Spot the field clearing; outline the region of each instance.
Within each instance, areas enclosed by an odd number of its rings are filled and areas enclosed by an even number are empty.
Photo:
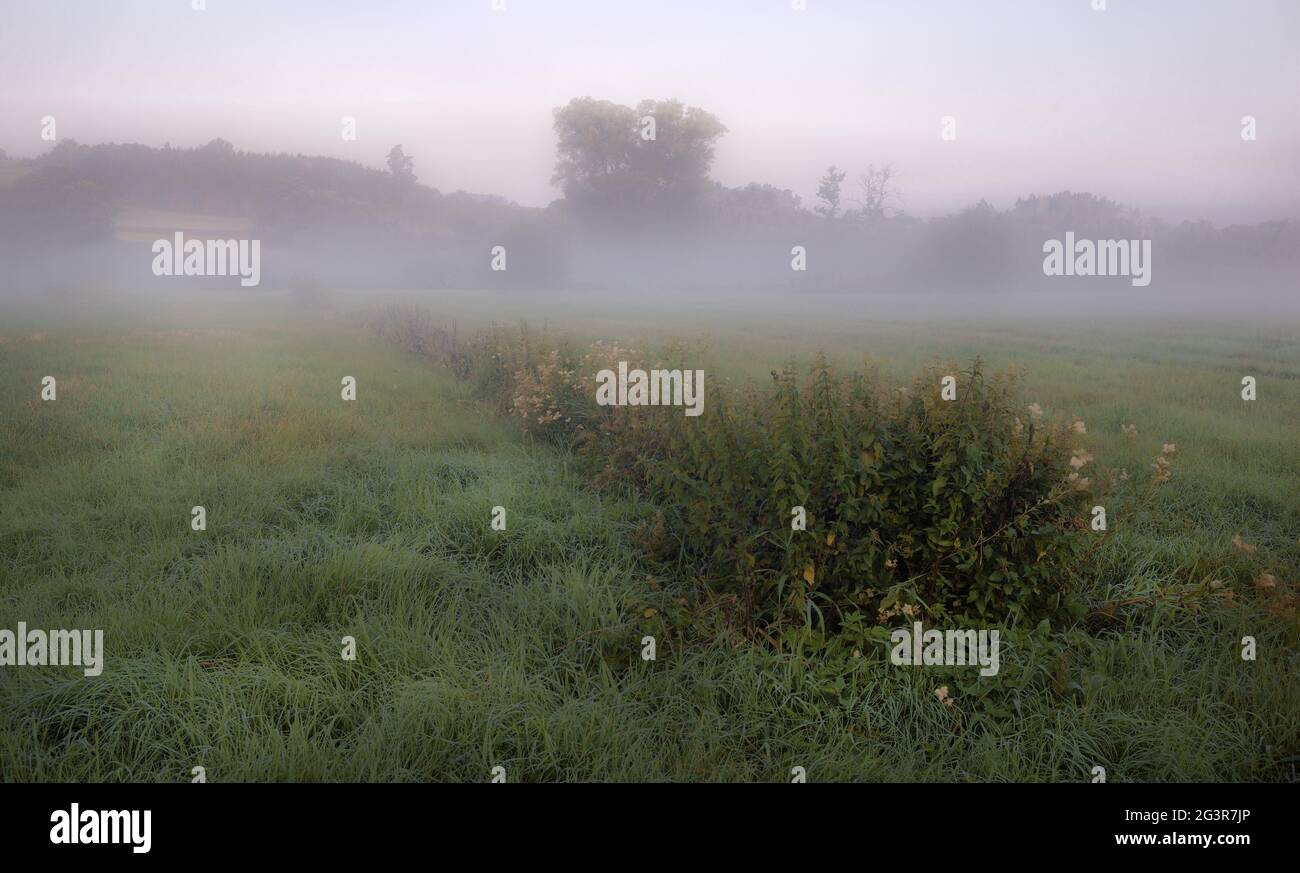
[[[31,168],[6,161],[0,161],[0,187],[8,186],[30,172]]]
[[[187,239],[221,239],[245,237],[251,233],[254,223],[251,218],[239,216],[217,215],[131,207],[120,209],[113,216],[114,238],[121,241],[151,242],[161,239],[171,241],[176,233],[183,233]]]
[[[628,495],[598,493],[580,480],[564,452],[528,442],[448,374],[380,341],[345,307],[331,316],[213,306],[198,314],[177,304],[111,318],[58,319],[43,311],[10,311],[0,335],[0,627],[104,628],[108,659],[103,675],[89,679],[73,668],[0,670],[0,775],[7,780],[188,780],[192,766],[206,766],[209,780],[483,780],[500,763],[512,780],[788,780],[791,766],[805,766],[811,780],[1088,780],[1098,764],[1111,780],[1296,780],[1300,753],[1300,627],[1274,600],[1259,596],[1231,544],[1239,534],[1285,585],[1300,584],[1300,325],[849,317],[740,317],[724,312],[662,317],[625,309],[564,312],[540,303],[510,310],[535,328],[650,344],[677,336],[697,344],[709,378],[760,379],[790,358],[805,364],[819,348],[845,368],[869,359],[899,382],[935,359],[965,365],[974,355],[1021,374],[1025,402],[1085,420],[1097,459],[1143,477],[1165,441],[1178,444],[1175,478],[1106,543],[1087,581],[1092,602],[1146,598],[1177,585],[1204,595],[1122,611],[1110,626],[1051,628],[1061,657],[1010,648],[999,679],[1031,678],[999,719],[936,700],[934,676],[863,661],[844,667],[805,653],[774,652],[664,622],[676,598],[691,596],[690,578],[649,581],[632,534],[656,509]],[[464,327],[485,320],[488,307],[459,305],[444,311]],[[657,662],[636,657],[644,633],[660,638]],[[488,529],[491,506],[509,507],[509,531]],[[1258,661],[1242,661],[1238,641],[1248,633],[1259,640]],[[1240,376],[1258,377],[1259,400],[1241,401]],[[208,530],[190,531],[190,506],[207,507]],[[44,375],[58,377],[58,401],[39,400]],[[358,401],[341,402],[339,380],[357,377]],[[357,638],[358,661],[338,657],[343,635]],[[1239,593],[1230,603],[1210,590],[1212,579]],[[1127,443],[1119,427],[1132,422],[1140,436]]]

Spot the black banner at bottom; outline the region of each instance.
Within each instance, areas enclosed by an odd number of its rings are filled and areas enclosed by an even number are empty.
[[[1282,850],[1293,834],[1295,792],[1287,785],[1049,785],[909,784],[841,785],[828,791],[790,786],[760,791],[709,786],[693,788],[637,785],[562,789],[559,796],[523,786],[378,785],[128,784],[13,784],[0,787],[6,848],[122,859],[181,858],[209,860],[286,857],[299,862],[318,856],[336,862],[353,857],[373,859],[377,853],[465,842],[499,855],[514,849],[531,856],[581,841],[584,854],[606,842],[625,851],[632,845],[712,831],[719,851],[738,851],[747,840],[766,853],[787,836],[795,843],[839,833],[855,841],[875,833],[872,842],[882,846],[929,846],[946,852],[1005,839],[1019,850],[1038,849],[1084,857],[1101,852],[1192,848],[1220,855],[1255,848]]]

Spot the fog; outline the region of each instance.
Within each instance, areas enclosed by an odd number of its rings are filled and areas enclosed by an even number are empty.
[[[0,42],[0,295],[23,300],[282,300],[319,311],[398,298],[547,314],[559,307],[674,313],[696,310],[788,317],[807,312],[882,313],[901,317],[1124,316],[1256,318],[1299,315],[1300,249],[1300,8],[1289,2],[852,2],[765,0],[708,3],[464,2],[394,4],[194,2],[49,3],[8,2]],[[234,275],[205,256],[213,240],[257,242],[257,277]],[[204,253],[185,265],[187,241]]]

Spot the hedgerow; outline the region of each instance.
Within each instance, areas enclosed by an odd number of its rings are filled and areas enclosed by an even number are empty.
[[[989,375],[978,359],[963,371],[929,369],[905,389],[888,390],[873,373],[839,374],[821,357],[806,374],[788,365],[764,387],[709,383],[702,416],[684,417],[681,407],[613,407],[596,405],[595,372],[604,367],[679,367],[686,350],[674,348],[652,363],[632,350],[602,343],[585,347],[549,335],[494,328],[460,339],[407,312],[395,309],[379,320],[380,333],[447,364],[531,434],[572,448],[598,485],[632,487],[661,509],[660,521],[637,538],[653,560],[689,562],[710,593],[729,600],[737,620],[756,630],[811,622],[832,631],[847,623],[963,619],[1002,624],[1035,623],[1063,609],[1070,571],[1081,556],[1092,484],[1084,468],[1093,460],[1075,441],[1077,427],[1065,422],[1047,423],[1017,403],[1013,378]],[[940,384],[945,374],[957,377],[956,400],[941,399]]]

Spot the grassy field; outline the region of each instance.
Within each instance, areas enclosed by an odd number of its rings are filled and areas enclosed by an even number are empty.
[[[152,242],[159,239],[172,240],[175,233],[182,232],[187,239],[223,239],[248,235],[253,225],[252,219],[246,217],[211,215],[152,209],[127,208],[118,210],[113,217],[114,239],[127,241]]]
[[[592,490],[561,451],[527,441],[446,373],[381,342],[355,319],[213,310],[202,316],[157,306],[151,315],[75,321],[24,311],[0,321],[0,627],[104,628],[108,665],[93,679],[70,667],[0,667],[0,779],[188,781],[198,765],[210,780],[487,780],[499,764],[511,780],[789,780],[792,766],[806,767],[809,780],[1090,780],[1097,765],[1113,780],[1297,780],[1300,750],[1300,626],[1282,594],[1300,582],[1300,325],[901,320],[815,316],[739,319],[719,313],[644,328],[644,313],[551,316],[550,327],[593,337],[683,336],[699,345],[710,373],[748,379],[820,349],[849,367],[869,356],[888,378],[904,379],[927,361],[983,356],[994,368],[1016,367],[1026,402],[1085,419],[1097,458],[1143,477],[1165,441],[1178,444],[1174,476],[1154,503],[1124,514],[1085,575],[1089,603],[1121,602],[1112,620],[1053,627],[1054,657],[1012,646],[995,681],[1025,679],[1002,718],[936,699],[934,675],[877,663],[824,664],[815,653],[772,652],[721,631],[665,619],[690,612],[691,578],[649,579],[633,534],[656,510],[632,496]],[[1257,376],[1260,399],[1247,404],[1239,396],[1241,376]],[[483,308],[446,309],[464,325],[485,317]],[[43,376],[58,378],[57,401],[39,399]],[[657,636],[658,660],[640,659],[644,634]],[[190,530],[193,505],[207,508],[207,531]],[[340,400],[342,377],[357,378],[357,401]],[[507,507],[507,531],[488,527],[495,505]],[[1241,659],[1242,636],[1258,639],[1258,660]],[[1279,589],[1258,591],[1255,574],[1269,569]],[[343,636],[356,637],[356,661],[340,657]],[[1129,443],[1119,428],[1131,422],[1140,435]],[[1237,534],[1258,552],[1234,552]]]
[[[30,171],[30,168],[19,164],[11,160],[4,159],[0,159],[0,188],[13,183]]]

